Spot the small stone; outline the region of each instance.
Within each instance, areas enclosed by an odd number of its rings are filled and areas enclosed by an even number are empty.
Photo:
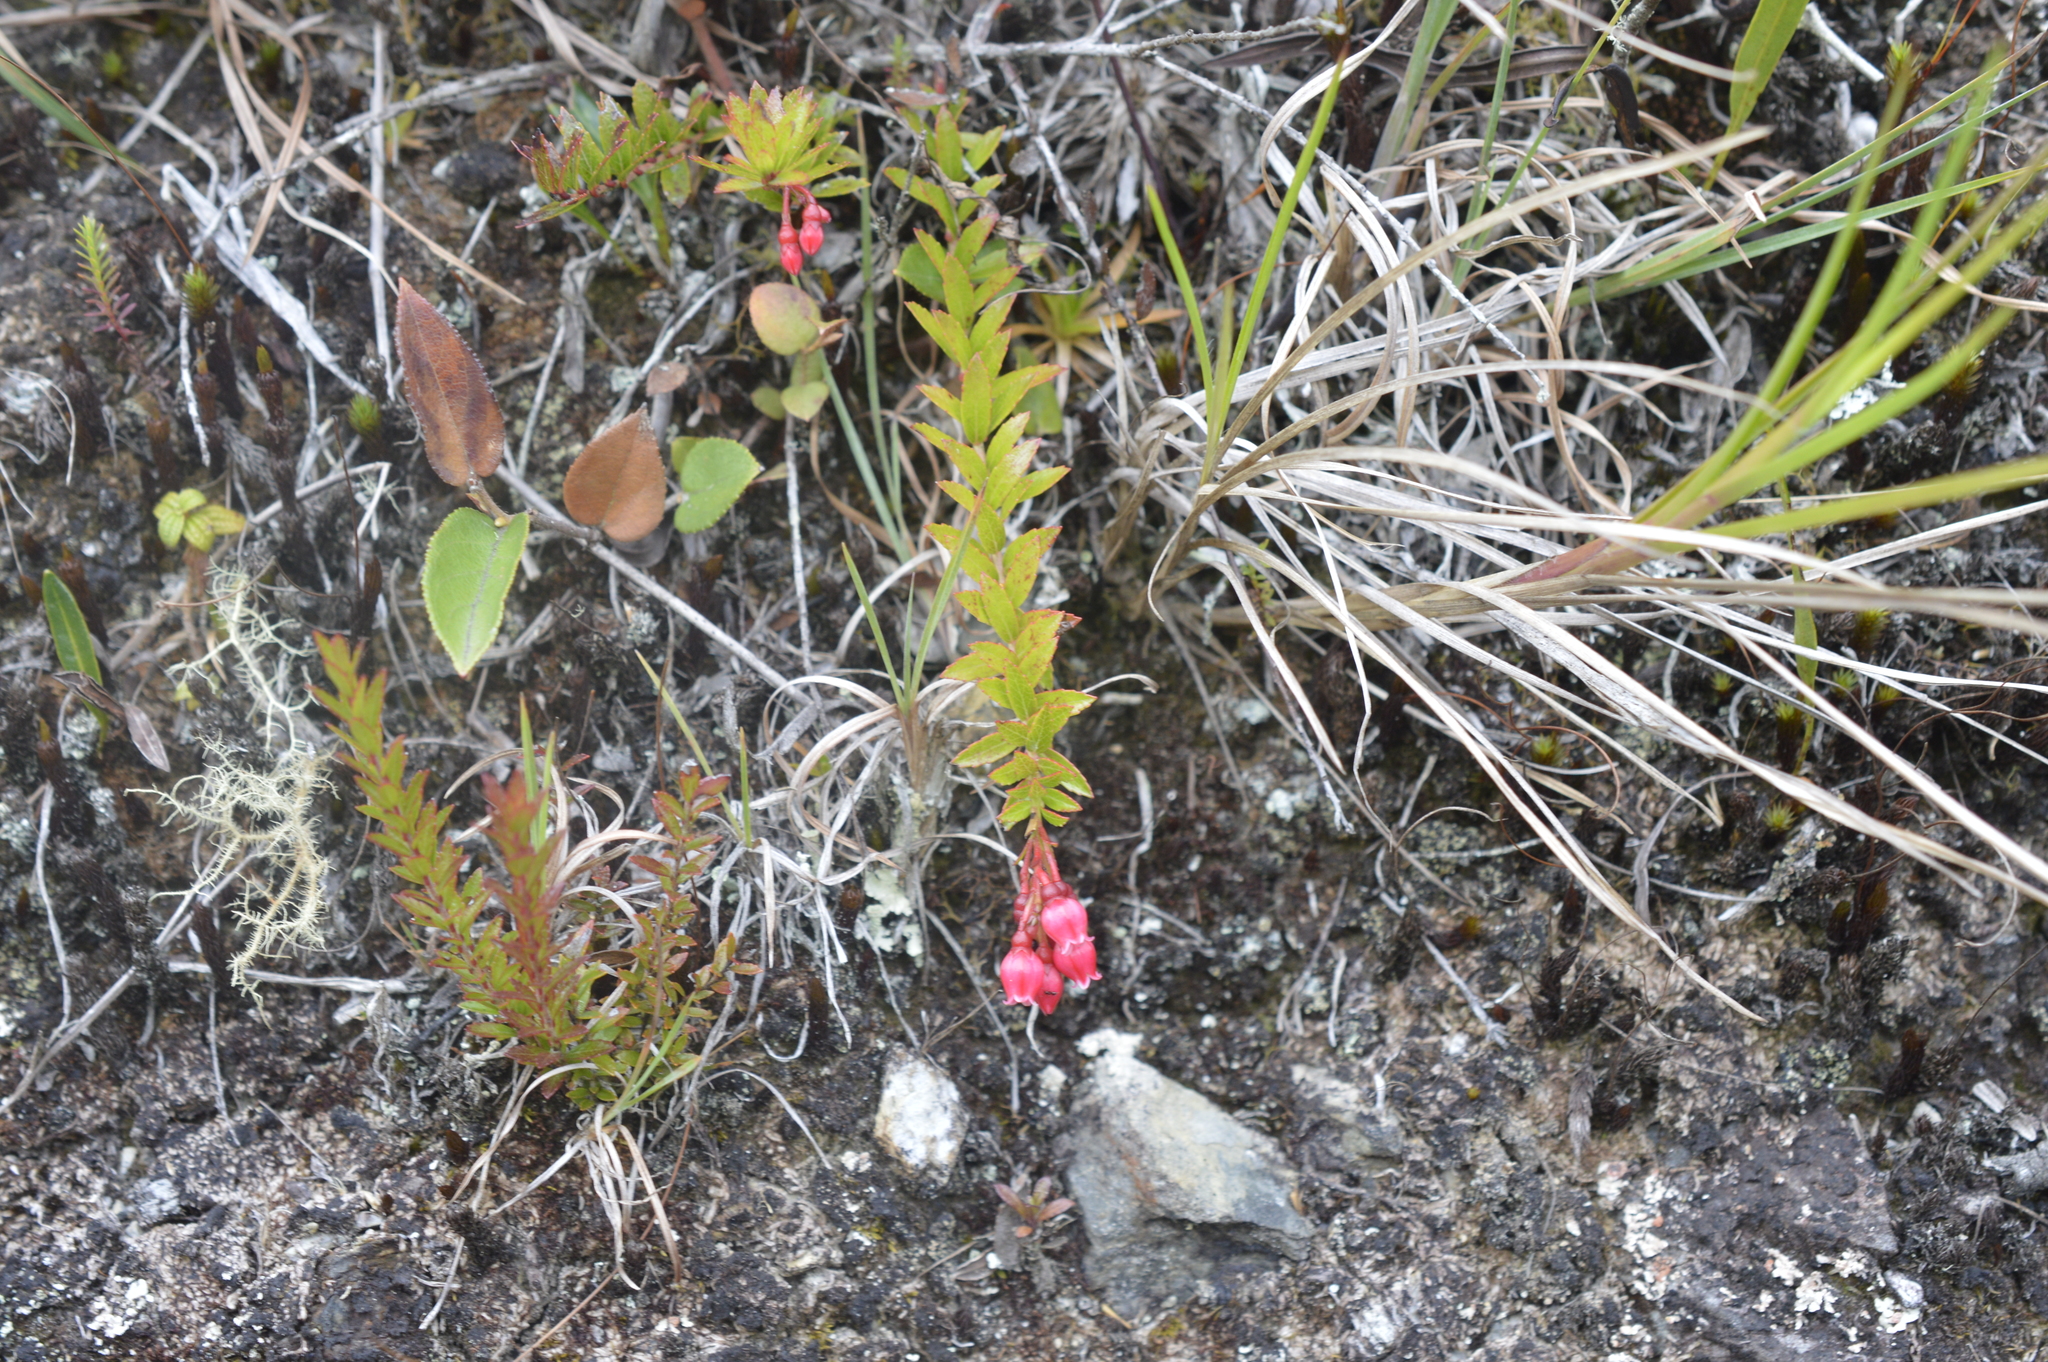
[[[913,1171],[943,1176],[953,1168],[966,1134],[967,1114],[955,1083],[928,1060],[901,1047],[892,1051],[886,1066],[874,1130],[877,1140]]]

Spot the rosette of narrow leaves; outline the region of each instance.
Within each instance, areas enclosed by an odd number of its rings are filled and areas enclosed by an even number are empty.
[[[858,153],[844,145],[845,132],[832,130],[833,117],[820,109],[816,94],[806,87],[773,92],[755,84],[747,95],[731,94],[725,103],[725,132],[737,149],[719,161],[699,160],[727,177],[714,186],[717,193],[739,193],[764,208],[784,210],[790,191],[805,190],[813,197],[834,197],[861,188],[862,180],[839,173],[859,163]]]
[[[607,95],[600,94],[583,116],[565,106],[554,113],[559,144],[540,134],[532,144],[516,147],[529,164],[536,186],[551,200],[518,224],[529,227],[567,213],[578,213],[591,200],[620,187],[638,187],[657,176],[660,190],[672,201],[686,200],[696,188],[696,167],[691,155],[711,134],[712,100],[701,95],[692,101],[686,118],[680,118],[655,90],[643,82],[633,86],[630,115]]]
[[[1034,365],[1003,373],[1010,337],[1005,327],[1018,269],[1008,263],[986,272],[980,263],[996,220],[986,215],[968,224],[948,247],[922,231],[899,274],[914,285],[920,275],[938,280],[932,307],[906,304],[940,349],[960,367],[956,390],[926,384],[921,393],[958,425],[957,437],[924,422],[916,430],[946,454],[958,476],[940,487],[968,513],[965,526],[933,525],[930,530],[971,585],[955,593],[963,610],[995,632],[999,641],[977,643],[945,672],[946,678],[973,683],[990,701],[1015,715],[956,756],[959,765],[996,765],[990,777],[1009,791],[1000,819],[1007,827],[1031,819],[1061,826],[1093,791],[1079,769],[1053,746],[1057,733],[1093,699],[1079,692],[1048,687],[1059,637],[1079,619],[1056,609],[1027,609],[1044,557],[1060,532],[1057,526],[1035,528],[1011,538],[1007,521],[1020,505],[1056,485],[1065,468],[1032,469],[1039,441],[1023,437],[1029,414],[1020,409],[1031,390],[1056,378],[1057,366]]]
[[[444,949],[465,986],[462,1007],[484,1019],[471,1024],[472,1035],[511,1043],[507,1053],[514,1061],[541,1070],[582,1063],[607,1076],[623,1071],[617,1055],[622,1020],[592,1005],[592,989],[606,970],[590,958],[594,922],[582,921],[565,940],[555,937],[555,917],[562,896],[556,873],[563,835],[546,833],[546,806],[539,793],[528,786],[523,770],[502,785],[486,772],[482,789],[491,813],[484,831],[498,853],[505,877],[486,876],[483,887],[506,910],[468,938],[450,940]],[[577,1074],[578,1105],[589,1080]],[[546,1087],[550,1092],[562,1082],[559,1077]]]

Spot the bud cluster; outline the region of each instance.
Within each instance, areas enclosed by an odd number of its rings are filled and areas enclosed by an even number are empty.
[[[831,215],[808,189],[800,187],[788,187],[783,190],[782,218],[778,234],[781,264],[791,274],[800,273],[806,257],[817,254],[824,244],[824,224],[831,220]],[[791,218],[791,203],[793,197],[800,199],[804,205],[801,212],[802,228],[795,227]]]
[[[1085,906],[1061,877],[1049,843],[1040,829],[1034,828],[1019,863],[1020,890],[1014,901],[1015,933],[998,972],[1008,1004],[1032,1004],[1048,1015],[1055,1010],[1069,982],[1080,992],[1100,976]]]

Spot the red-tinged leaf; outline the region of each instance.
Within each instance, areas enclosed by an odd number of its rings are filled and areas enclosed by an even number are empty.
[[[1055,485],[1068,473],[1069,469],[1063,466],[1055,466],[1033,472],[1019,482],[1016,493],[1019,503],[1032,499]]]
[[[1090,798],[1094,797],[1092,786],[1071,760],[1054,749],[1043,754],[1042,768],[1044,777],[1083,797]]]
[[[480,365],[453,327],[404,280],[400,280],[395,331],[407,399],[417,418],[428,457],[437,475],[452,486],[466,488],[472,477],[487,477],[497,469],[505,447],[504,421]]]
[[[1041,563],[1061,527],[1038,527],[1019,535],[1005,548],[1000,569],[1004,587],[1018,608],[1023,608],[1038,579]]]
[[[578,456],[564,480],[562,501],[570,516],[582,525],[600,525],[607,536],[617,542],[629,543],[643,538],[659,525],[665,499],[666,479],[655,436],[644,408],[639,408],[592,440]]]

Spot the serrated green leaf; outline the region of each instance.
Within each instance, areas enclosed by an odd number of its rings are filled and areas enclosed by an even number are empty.
[[[897,275],[927,297],[937,300],[944,296],[944,286],[937,267],[919,251],[913,248],[904,251],[897,265]],[[999,243],[987,248],[974,258],[968,274],[977,284],[992,280],[1006,265],[1004,247]]]
[[[985,765],[1015,752],[1025,742],[1025,733],[1022,725],[1012,721],[1000,721],[995,730],[964,749],[953,758],[955,764],[966,766]]]
[[[216,504],[204,504],[186,517],[184,527],[185,541],[203,552],[209,551],[216,538],[241,532],[246,526],[246,517],[230,508]]]
[[[82,612],[71,590],[54,571],[46,570],[42,578],[43,603],[60,669],[79,672],[91,677],[94,682],[104,685],[104,680]]]
[[[450,514],[429,542],[422,574],[422,590],[431,623],[461,676],[467,676],[494,641],[502,623],[505,602],[531,527],[528,513],[513,515],[502,528],[480,511],[463,506]]]
[[[685,497],[674,513],[674,528],[685,534],[705,530],[722,518],[762,470],[754,456],[739,442],[725,438],[677,439],[672,443],[671,460]]]

